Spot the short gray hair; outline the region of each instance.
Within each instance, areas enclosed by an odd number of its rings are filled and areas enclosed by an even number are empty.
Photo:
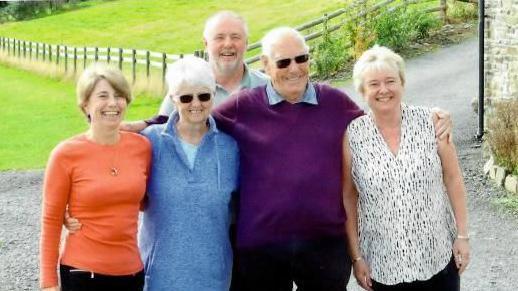
[[[178,60],[169,66],[165,77],[168,87],[168,92],[176,92],[182,85],[197,86],[203,87],[215,92],[216,88],[216,81],[210,66],[206,61],[198,57],[192,56],[187,56]]]
[[[266,56],[270,58],[272,57],[272,47],[281,41],[286,37],[289,36],[300,41],[306,51],[309,52],[309,48],[306,43],[304,37],[300,32],[293,28],[289,27],[279,27],[271,30],[263,37],[261,41],[262,49],[262,55]]]
[[[357,92],[363,93],[363,79],[365,71],[374,70],[384,70],[388,69],[398,73],[403,86],[405,83],[405,64],[402,57],[387,47],[376,45],[369,49],[362,54],[355,64],[353,70],[353,76],[354,86]]]
[[[209,38],[209,34],[214,25],[219,21],[226,18],[233,19],[238,21],[241,22],[245,33],[245,37],[248,38],[248,27],[246,22],[243,17],[236,13],[232,11],[228,10],[223,10],[216,13],[211,16],[206,20],[204,29],[203,34],[204,38],[207,39]]]

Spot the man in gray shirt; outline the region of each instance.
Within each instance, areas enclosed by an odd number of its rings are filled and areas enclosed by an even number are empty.
[[[217,85],[214,104],[218,105],[230,95],[246,88],[253,88],[267,84],[268,77],[264,74],[247,66],[244,61],[244,56],[247,48],[248,40],[248,28],[244,19],[237,14],[231,11],[220,11],[207,19],[203,33],[204,45],[209,57],[209,63],[215,76]],[[124,123],[121,127],[121,129],[130,131],[139,132],[151,124],[164,123],[167,118],[175,108],[169,96],[165,96],[157,116],[150,119]]]

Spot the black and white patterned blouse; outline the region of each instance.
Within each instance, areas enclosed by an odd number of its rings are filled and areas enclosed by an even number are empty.
[[[397,283],[428,279],[441,270],[447,265],[452,255],[452,245],[455,232],[455,225],[449,200],[444,187],[441,162],[438,154],[431,111],[421,107],[402,105],[401,139],[398,152],[394,156],[375,124],[372,113],[355,119],[348,127],[349,142],[352,155],[352,176],[359,193],[358,210],[360,249],[371,270],[371,276],[377,282],[392,285]]]

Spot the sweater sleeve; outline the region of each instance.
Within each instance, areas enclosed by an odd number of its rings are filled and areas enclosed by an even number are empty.
[[[44,180],[43,189],[40,247],[40,288],[58,286],[57,267],[59,255],[59,246],[64,215],[71,187],[71,179],[70,174],[64,165],[65,159],[62,150],[64,149],[59,147],[52,152],[48,162]]]

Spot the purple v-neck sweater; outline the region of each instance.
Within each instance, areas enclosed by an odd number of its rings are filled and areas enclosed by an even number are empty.
[[[316,239],[329,236],[343,236],[345,217],[342,201],[342,147],[343,135],[349,122],[363,113],[353,101],[341,91],[324,84],[315,84],[318,105],[283,102],[269,106],[265,86],[239,92],[214,110],[213,115],[218,123],[218,128],[228,133],[237,140],[240,150],[240,208],[237,220],[237,248],[242,249],[259,247],[271,244]]]

